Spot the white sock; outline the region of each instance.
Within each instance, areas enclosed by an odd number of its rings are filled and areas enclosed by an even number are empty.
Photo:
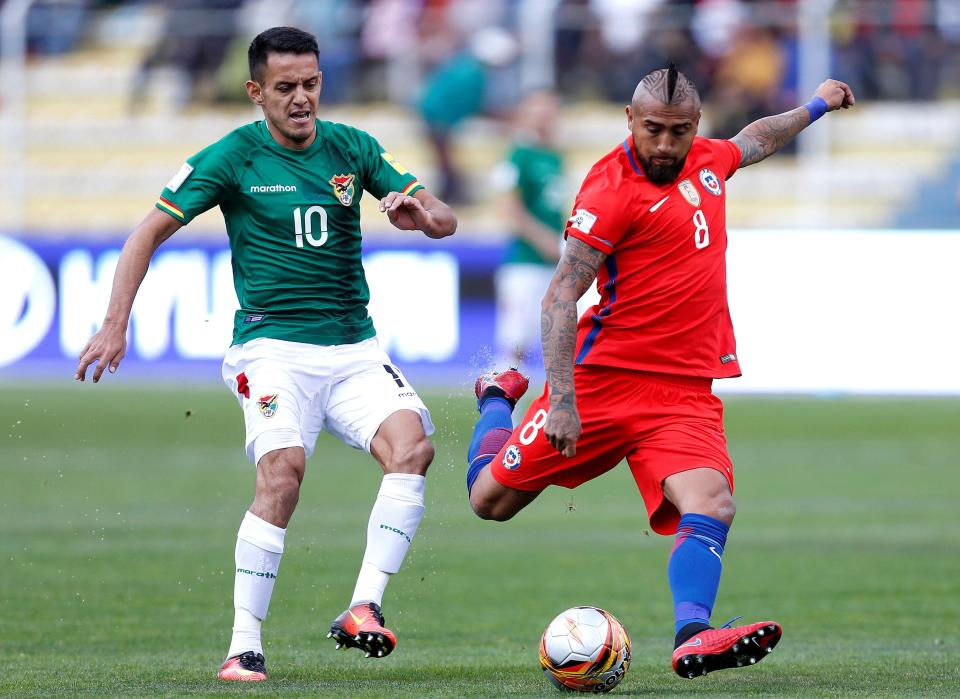
[[[373,602],[381,606],[384,592],[390,577],[389,573],[383,572],[371,563],[364,561],[361,566],[356,585],[350,605],[351,607],[360,602]]]
[[[370,601],[381,604],[384,591],[390,575],[396,573],[400,567],[424,514],[424,498],[425,476],[410,474],[388,474],[384,477],[368,523],[367,544],[351,605],[359,602]]]
[[[247,511],[239,529],[235,555],[236,568],[234,594],[235,616],[233,634],[228,657],[250,650],[261,653],[260,624],[266,617],[278,570],[283,547],[285,530],[275,526]]]
[[[262,654],[263,652],[261,638],[261,620],[245,609],[236,607],[231,644],[227,654],[227,658],[249,651]]]

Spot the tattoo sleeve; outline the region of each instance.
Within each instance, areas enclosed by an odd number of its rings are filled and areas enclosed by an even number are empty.
[[[782,146],[791,140],[810,123],[810,115],[806,108],[802,106],[788,112],[763,118],[748,125],[731,140],[740,148],[742,155],[740,167],[744,167],[758,162],[778,151]]]
[[[577,301],[595,280],[600,266],[606,258],[606,254],[575,238],[570,237],[542,303],[541,326],[545,373],[550,392],[550,406],[563,405],[573,407],[575,400],[573,377],[573,366],[577,329]]]

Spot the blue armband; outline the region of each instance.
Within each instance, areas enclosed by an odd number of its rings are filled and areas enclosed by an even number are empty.
[[[824,99],[818,96],[816,96],[803,106],[809,111],[811,125],[828,111],[828,106]]]

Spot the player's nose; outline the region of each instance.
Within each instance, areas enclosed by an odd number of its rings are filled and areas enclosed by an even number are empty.
[[[657,141],[656,147],[658,155],[671,156],[676,148],[673,140],[668,138],[662,138]]]
[[[294,91],[293,96],[293,100],[295,104],[304,104],[308,103],[307,91],[305,89],[302,85],[298,85]]]

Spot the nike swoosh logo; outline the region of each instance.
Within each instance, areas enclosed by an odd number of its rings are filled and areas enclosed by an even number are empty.
[[[359,617],[351,611],[349,613],[354,622],[359,626],[366,620],[367,616]]]
[[[712,545],[709,549],[716,557],[722,561],[721,555],[719,554],[713,546]]]
[[[695,641],[689,642],[683,644],[682,643],[680,647],[694,646],[700,646],[702,643],[702,639],[698,638]]]
[[[651,207],[649,210],[651,212],[655,212],[669,199],[670,195],[668,195],[662,199]]]

